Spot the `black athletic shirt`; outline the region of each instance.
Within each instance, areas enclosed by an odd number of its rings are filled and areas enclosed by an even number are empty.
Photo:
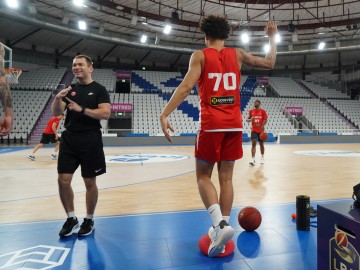
[[[77,103],[79,105],[91,109],[98,109],[98,104],[105,103],[110,103],[110,98],[108,92],[105,87],[98,83],[94,81],[87,85],[82,85],[78,83],[71,85],[72,89],[68,93],[66,97]],[[68,110],[67,109],[67,113],[64,125],[66,130],[73,132],[84,132],[93,130],[97,130],[101,128],[100,120],[95,119],[87,116],[79,112]],[[65,98],[61,99],[68,105],[69,101]]]

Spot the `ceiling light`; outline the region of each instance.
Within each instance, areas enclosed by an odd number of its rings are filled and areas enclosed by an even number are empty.
[[[160,42],[160,37],[156,34],[155,44],[158,45]]]
[[[79,29],[82,30],[86,30],[87,29],[87,25],[85,21],[79,21],[78,24]]]
[[[136,14],[133,14],[131,18],[131,25],[136,25],[137,23],[138,18]]]
[[[326,44],[324,43],[326,42],[320,42],[318,46],[319,51],[320,50],[324,49]]]
[[[147,18],[143,17],[140,17],[141,21],[142,24],[147,25]]]
[[[166,24],[163,31],[165,35],[166,34],[169,34],[170,33],[172,28],[170,24]]]
[[[142,42],[140,43],[146,43],[147,39],[147,35],[143,34],[141,37],[140,41]]]
[[[266,44],[263,49],[264,49],[264,52],[267,53],[270,51],[270,45],[268,44]]]
[[[281,37],[279,33],[278,32],[275,36],[275,42],[278,43],[281,41]]]
[[[297,33],[293,33],[292,36],[292,42],[297,42],[298,40],[298,34]]]
[[[241,35],[241,40],[243,44],[245,44],[249,43],[250,39],[249,34],[247,32],[243,32]]]
[[[69,17],[65,16],[64,15],[62,22],[63,24],[67,25],[69,21]]]
[[[8,6],[8,7],[13,8],[18,8],[19,6],[18,1],[16,0],[6,0],[6,2]]]
[[[82,0],[73,0],[73,4],[80,7],[83,6],[84,6],[84,1]]]

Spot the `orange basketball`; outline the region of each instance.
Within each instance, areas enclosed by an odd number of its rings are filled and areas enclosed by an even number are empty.
[[[268,138],[268,134],[266,132],[262,132],[260,135],[260,140],[262,141],[266,141]]]
[[[260,226],[262,219],[261,213],[254,207],[249,206],[244,208],[239,212],[238,219],[239,224],[245,231],[250,232],[251,232],[255,230]]]

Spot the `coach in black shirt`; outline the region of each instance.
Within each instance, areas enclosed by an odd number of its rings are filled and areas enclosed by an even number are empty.
[[[109,95],[105,87],[93,80],[91,74],[93,70],[92,60],[87,56],[83,55],[79,55],[74,58],[72,68],[73,73],[79,82],[71,85],[57,94],[52,106],[52,113],[57,116],[67,110],[64,126],[66,130],[62,133],[60,143],[60,148],[58,160],[58,181],[60,198],[68,217],[59,234],[62,237],[71,235],[75,229],[79,228],[79,224],[74,212],[74,194],[71,185],[73,175],[80,164],[81,166],[81,172],[86,188],[86,197],[87,215],[82,224],[78,233],[79,236],[85,236],[91,234],[94,228],[93,218],[98,196],[98,191],[96,183],[96,176],[100,175],[106,172],[105,158],[103,148],[100,120],[109,118],[110,114],[110,100]]]

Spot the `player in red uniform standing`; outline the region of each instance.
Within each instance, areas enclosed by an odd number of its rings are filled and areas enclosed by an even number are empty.
[[[50,118],[42,134],[42,136],[39,144],[36,145],[31,155],[28,156],[29,159],[35,161],[35,154],[38,150],[41,147],[45,144],[56,143],[54,153],[51,154],[53,160],[57,160],[57,153],[59,149],[59,139],[57,131],[60,122],[63,117],[62,113],[61,115]]]
[[[252,158],[249,164],[254,167],[255,163],[256,145],[258,140],[260,145],[261,159],[260,163],[263,164],[265,163],[264,156],[265,151],[264,142],[260,139],[260,135],[264,130],[264,126],[265,126],[267,122],[268,116],[265,110],[261,108],[260,109],[261,104],[260,100],[255,100],[254,105],[254,109],[250,110],[248,116],[247,121],[252,123],[251,132],[251,138],[252,146],[251,150]]]
[[[189,62],[189,69],[185,77],[160,115],[160,120],[163,132],[168,141],[173,142],[168,130],[174,131],[169,121],[168,117],[183,101],[190,93],[194,86],[198,81],[200,100],[200,109],[199,130],[197,135],[195,149],[197,182],[200,195],[205,206],[211,217],[213,226],[209,230],[211,242],[208,252],[210,257],[218,256],[223,251],[226,244],[233,236],[235,230],[228,224],[233,201],[233,189],[232,180],[234,161],[242,157],[242,117],[240,109],[240,69],[243,64],[253,68],[272,69],[275,64],[276,54],[275,35],[277,31],[277,25],[270,20],[265,28],[265,33],[269,36],[271,49],[265,58],[257,57],[250,54],[241,49],[225,48],[224,41],[229,37],[230,26],[226,19],[219,16],[210,15],[203,18],[200,28],[205,35],[205,43],[207,48],[193,53]],[[214,164],[217,163],[220,186],[220,194],[219,198],[211,179]]]

